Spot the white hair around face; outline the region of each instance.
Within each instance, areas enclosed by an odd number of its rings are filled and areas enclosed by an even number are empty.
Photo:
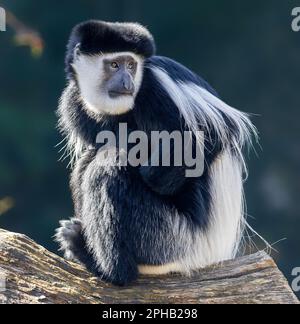
[[[110,53],[106,54],[100,53],[97,55],[86,55],[82,53],[75,55],[74,62],[72,66],[75,72],[83,102],[87,111],[97,116],[105,114],[110,115],[121,115],[133,109],[136,96],[141,86],[143,75],[143,66],[144,60],[142,57],[130,52],[119,52],[117,53]],[[108,93],[106,93],[102,86],[103,82],[104,74],[103,61],[106,59],[111,60],[123,55],[130,56],[137,62],[137,70],[134,79],[135,91],[133,96],[123,96],[115,98],[111,98]]]

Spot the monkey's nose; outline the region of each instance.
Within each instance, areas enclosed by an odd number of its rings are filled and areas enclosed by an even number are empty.
[[[126,93],[131,94],[133,94],[135,89],[134,84],[130,76],[127,76],[123,78],[123,87]]]

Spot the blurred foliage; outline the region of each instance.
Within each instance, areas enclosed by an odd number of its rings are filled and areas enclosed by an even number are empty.
[[[30,47],[32,55],[35,57],[38,57],[42,55],[44,47],[44,43],[40,36],[38,32],[34,30],[27,26],[18,19],[11,11],[7,10],[6,11],[6,19],[7,25],[15,31],[15,33],[14,40],[16,45],[21,46],[26,46]]]
[[[14,200],[10,197],[6,197],[2,199],[0,199],[0,216],[4,214],[12,208],[13,208],[14,204]]]
[[[258,147],[258,158],[252,153],[249,158],[250,176],[246,186],[250,224],[271,243],[287,238],[274,246],[279,251],[273,255],[288,277],[293,267],[300,266],[300,205],[298,201],[300,186],[299,107],[300,65],[300,34],[291,30],[291,10],[300,2],[276,0],[253,1],[217,0],[203,1],[155,0],[149,1],[127,0],[109,0],[39,1],[28,0],[24,1],[11,0],[0,2],[0,6],[10,10],[25,26],[29,26],[36,43],[27,37],[20,37],[12,27],[6,33],[0,33],[0,122],[0,197],[12,197],[15,206],[0,217],[0,226],[11,230],[25,233],[52,250],[57,250],[51,238],[59,219],[72,217],[72,206],[68,184],[67,163],[58,163],[59,155],[55,146],[61,140],[55,128],[56,122],[55,111],[60,94],[64,86],[64,52],[70,30],[78,22],[92,18],[114,21],[138,21],[150,28],[156,38],[159,54],[170,56],[191,68],[208,80],[228,103],[241,109],[255,114],[254,121],[260,132],[262,150]],[[15,47],[13,40],[17,36],[18,42],[28,47]],[[35,60],[31,55],[31,50],[35,54],[44,54]]]

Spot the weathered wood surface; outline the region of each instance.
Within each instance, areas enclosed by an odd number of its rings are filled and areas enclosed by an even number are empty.
[[[79,265],[68,262],[37,244],[26,236],[0,230],[0,303],[19,304],[80,304],[124,304],[128,303],[183,304],[212,304],[229,303],[240,304],[245,303],[250,304],[265,303],[288,304],[295,304],[299,303],[289,286],[287,282],[270,257],[264,253],[259,253],[202,270],[190,278],[186,278],[178,275],[157,277],[158,278],[143,277],[135,284],[126,288],[118,288],[102,282],[93,277]]]

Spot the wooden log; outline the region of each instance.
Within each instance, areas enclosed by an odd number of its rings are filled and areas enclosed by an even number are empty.
[[[81,266],[67,261],[48,251],[27,237],[23,235],[0,230],[0,303],[15,304],[125,304],[129,303],[162,304],[281,304],[299,304],[298,300],[290,288],[286,280],[272,259],[263,252],[241,258],[201,270],[189,278],[178,275],[173,275],[157,277],[141,277],[137,283],[125,288],[114,287],[95,278]]]

